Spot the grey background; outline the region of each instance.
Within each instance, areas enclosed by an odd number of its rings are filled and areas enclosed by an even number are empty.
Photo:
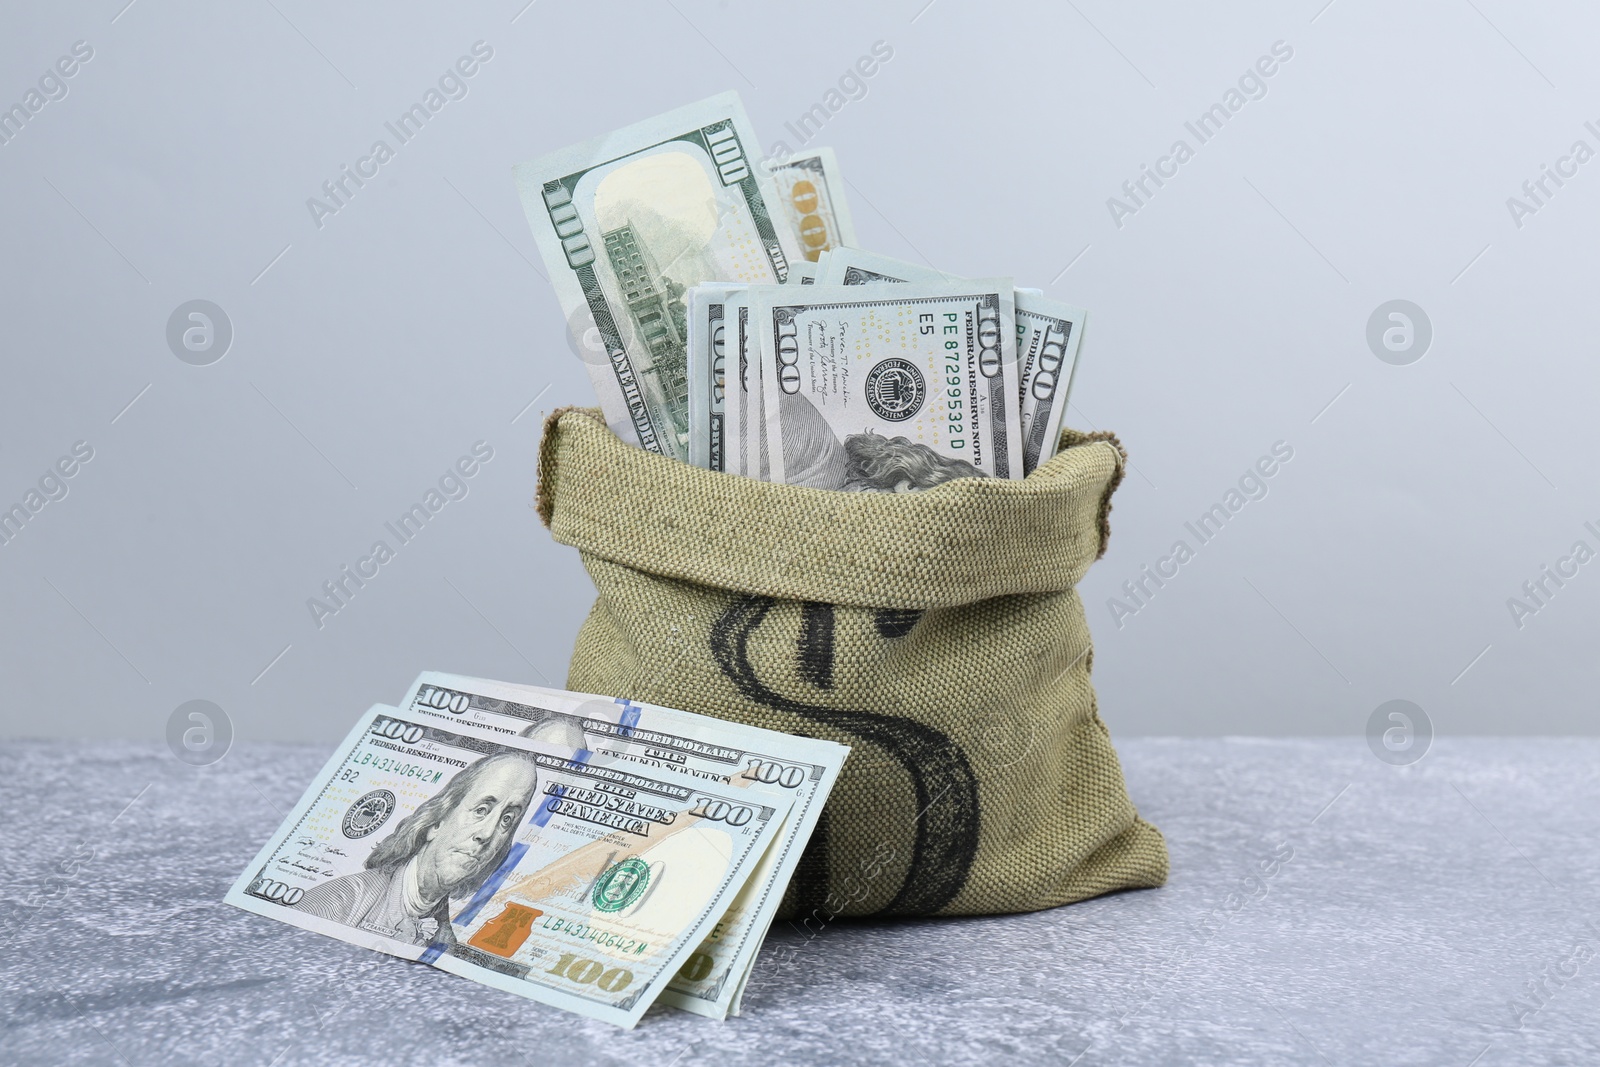
[[[426,667],[557,684],[593,591],[572,551],[553,545],[530,508],[542,414],[593,398],[512,190],[511,164],[732,86],[769,146],[879,39],[895,54],[813,142],[838,149],[864,245],[966,274],[1008,274],[1093,310],[1070,422],[1118,430],[1136,465],[1116,498],[1111,549],[1081,587],[1097,640],[1096,679],[1105,718],[1118,734],[1358,734],[1382,701],[1413,699],[1445,734],[1595,732],[1600,562],[1589,563],[1519,630],[1506,602],[1599,521],[1593,324],[1600,160],[1590,162],[1518,229],[1505,202],[1581,137],[1600,110],[1591,7],[1472,2],[1178,5],[936,3],[755,5],[672,2],[413,5],[114,1],[8,6],[0,20],[0,106],[15,102],[78,39],[95,55],[0,153],[6,232],[0,259],[0,505],[10,506],[79,439],[96,455],[0,554],[0,736],[158,738],[181,703],[206,698],[226,708],[240,740],[330,740]],[[345,607],[319,629],[305,604],[480,439],[495,459]],[[480,38],[495,55],[421,133],[319,230],[305,205]],[[1295,53],[1226,127],[1118,229],[1105,202],[1158,157],[1278,39]],[[1121,629],[1105,602],[1159,557],[1278,440],[1295,458]],[[1433,322],[1432,349],[1409,367],[1380,362],[1364,339],[1370,312],[1392,298],[1416,301]],[[166,344],[168,315],[191,299],[214,300],[232,319],[232,349],[210,367],[180,362]]]

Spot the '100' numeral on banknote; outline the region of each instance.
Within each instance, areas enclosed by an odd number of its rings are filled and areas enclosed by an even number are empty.
[[[427,717],[380,706],[368,711],[226,899],[235,906],[361,946],[424,962],[485,984],[619,1025],[632,1026],[681,968],[742,890],[782,828],[793,801],[779,793],[743,790],[566,743],[559,729],[536,736],[432,722]]]
[[[801,251],[788,217],[771,211],[772,180],[753,171],[748,157],[757,142],[736,94],[727,93],[517,167],[516,178],[526,213],[568,322],[597,328],[606,359],[590,363],[590,373],[608,423],[617,435],[650,451],[687,460],[690,437],[685,291],[705,281],[781,284]]]
[[[656,705],[424,671],[401,704],[412,713],[498,733],[546,739],[616,757],[620,765],[638,765],[645,769],[678,767],[700,778],[758,794],[769,792],[792,797],[794,805],[784,829],[712,931],[687,960],[661,998],[664,1002],[719,1019],[734,1010],[764,937],[850,749],[832,742],[787,735]]]

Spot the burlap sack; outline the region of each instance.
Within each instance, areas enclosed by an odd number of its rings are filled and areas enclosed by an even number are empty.
[[[557,541],[577,548],[599,594],[578,638],[566,685],[848,744],[854,748],[783,904],[786,916],[955,915],[1039,910],[1118,889],[1162,885],[1169,866],[1163,837],[1135,813],[1091,687],[1091,638],[1075,585],[1105,547],[1110,496],[1122,478],[1124,455],[1112,435],[1064,432],[1062,451],[1024,480],[964,479],[910,494],[846,493],[767,483],[697,468],[623,444],[607,429],[597,409],[567,408],[548,417],[540,454],[537,510]]]

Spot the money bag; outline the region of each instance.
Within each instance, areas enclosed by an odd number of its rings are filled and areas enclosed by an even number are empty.
[[[566,408],[547,419],[539,459],[538,512],[557,542],[575,547],[599,594],[578,635],[565,685],[850,745],[853,749],[783,902],[782,915],[814,926],[837,917],[967,915],[1036,911],[1115,890],[1163,885],[1169,869],[1165,841],[1134,809],[1090,682],[1094,652],[1076,584],[1106,547],[1110,502],[1127,460],[1114,435],[1064,431],[1059,453],[1022,480],[966,478],[912,493],[854,493],[768,483],[696,467],[625,444],[607,428],[598,409]]]

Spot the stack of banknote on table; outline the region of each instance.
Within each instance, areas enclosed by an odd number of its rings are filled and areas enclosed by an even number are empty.
[[[758,951],[849,750],[833,742],[797,737],[650,704],[430,672],[420,675],[398,707],[375,706],[362,716],[279,829],[229,891],[226,901],[251,912],[440,969],[590,1017],[630,1027],[657,1001],[716,1019],[735,1013]]]
[[[727,93],[516,167],[520,195],[577,348],[588,367],[609,426],[626,442],[709,469],[785,484],[862,491],[918,491],[964,475],[1020,478],[1054,455],[1087,313],[1004,278],[967,278],[860,250],[837,162],[825,148],[782,159],[758,159],[759,147],[737,94]]]

